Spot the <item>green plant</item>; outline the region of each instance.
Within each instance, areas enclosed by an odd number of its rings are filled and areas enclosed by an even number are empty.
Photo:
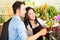
[[[34,8],[36,11],[36,13],[41,15],[42,13],[40,9],[40,5],[39,7],[34,7]]]
[[[36,15],[39,14],[38,17],[39,17],[44,20],[45,20],[44,14],[41,9],[40,5],[39,7],[34,7],[34,8],[36,11]]]
[[[43,8],[41,8],[41,6],[38,7],[34,7],[36,11],[36,14],[40,14],[38,15],[40,18],[44,20],[51,20],[51,19],[54,19],[54,16],[56,16],[59,12],[57,11],[54,6],[48,6],[44,9],[44,7]],[[41,10],[42,9],[42,10]]]
[[[46,8],[45,12],[48,13],[49,20],[53,19],[55,15],[59,14],[58,13],[56,9],[54,8],[56,7],[50,6]]]
[[[3,23],[5,21],[1,16],[0,19],[0,23]]]

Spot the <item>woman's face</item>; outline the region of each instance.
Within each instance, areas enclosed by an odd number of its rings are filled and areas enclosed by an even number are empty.
[[[28,16],[30,20],[34,20],[35,18],[35,13],[31,8],[28,12]]]

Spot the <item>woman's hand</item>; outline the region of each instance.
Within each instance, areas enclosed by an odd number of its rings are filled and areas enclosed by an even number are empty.
[[[41,36],[46,35],[47,31],[47,29],[45,28],[41,30],[40,29],[40,34]]]

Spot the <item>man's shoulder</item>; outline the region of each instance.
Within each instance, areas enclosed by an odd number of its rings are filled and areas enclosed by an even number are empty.
[[[9,21],[15,23],[13,22],[18,23],[21,21],[21,20],[15,17],[12,17],[11,21]]]

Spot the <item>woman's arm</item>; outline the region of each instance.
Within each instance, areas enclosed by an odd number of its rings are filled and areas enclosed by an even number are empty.
[[[39,32],[34,35],[28,37],[27,40],[35,40],[39,37],[45,35],[46,35],[47,31],[47,29],[45,28],[39,31]]]

